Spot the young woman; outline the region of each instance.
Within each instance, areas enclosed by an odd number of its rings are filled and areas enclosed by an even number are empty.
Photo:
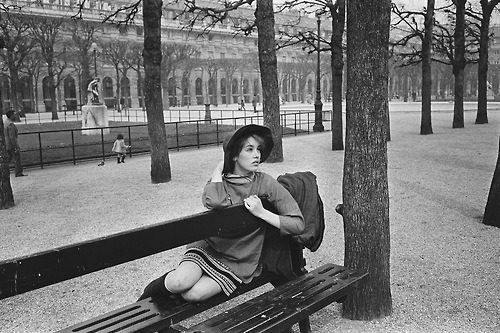
[[[230,239],[219,237],[213,237],[189,245],[178,267],[150,283],[145,289],[139,300],[149,297],[168,297],[179,293],[186,301],[203,301],[221,292],[229,295],[242,283],[248,283],[262,272],[261,256],[266,228],[279,228],[281,235],[302,233],[304,226],[303,216],[297,204],[289,192],[272,177],[264,173],[258,171],[259,164],[265,161],[274,147],[270,128],[253,124],[241,127],[225,140],[223,145],[224,160],[219,162],[214,170],[210,181],[206,184],[202,198],[203,204],[210,209],[218,209],[242,202],[249,211],[266,222],[255,230],[244,236]],[[263,195],[273,204],[278,215],[264,208],[260,199]]]

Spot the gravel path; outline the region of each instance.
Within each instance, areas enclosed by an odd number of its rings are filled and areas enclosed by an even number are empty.
[[[500,262],[499,249],[500,229],[481,225],[481,219],[497,157],[500,113],[496,111],[489,114],[490,124],[474,126],[475,112],[465,112],[465,129],[451,129],[452,112],[433,113],[434,135],[422,136],[418,135],[420,116],[418,112],[391,112],[392,141],[388,144],[391,236],[391,282],[394,310],[393,316],[369,322],[341,319],[338,304],[329,306],[312,317],[313,331],[325,333],[338,330],[348,332],[500,332]],[[217,161],[222,157],[222,148],[215,147],[199,150],[188,150],[170,153],[173,180],[165,184],[150,184],[150,156],[134,157],[119,165],[111,159],[101,168],[96,162],[27,170],[28,177],[11,179],[17,206],[0,212],[0,260],[36,252],[202,211],[201,191]],[[0,332],[51,332],[134,301],[148,281],[176,263],[183,249],[168,252],[0,301]],[[317,175],[320,192],[325,203],[327,229],[322,247],[316,253],[306,253],[311,268],[326,262],[343,263],[343,230],[341,217],[334,212],[335,205],[341,201],[343,152],[331,151],[331,132],[284,138],[285,162],[275,164],[264,164],[261,169],[274,176],[289,172],[310,170]]]

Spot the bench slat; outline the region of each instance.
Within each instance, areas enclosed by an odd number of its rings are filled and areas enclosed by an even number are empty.
[[[173,326],[181,332],[201,333],[230,332],[279,332],[306,318],[313,313],[333,302],[342,300],[358,282],[367,275],[345,267],[332,264],[326,264],[317,269],[268,292],[246,302],[234,308],[186,330],[179,326]]]
[[[213,236],[235,237],[252,231],[263,222],[251,214],[241,203],[226,209],[209,211],[116,234],[13,259],[0,261],[0,299],[23,293],[117,265],[145,257]],[[273,208],[267,200],[263,200],[264,205],[268,210]]]
[[[277,276],[265,273],[248,284],[243,285],[234,292],[230,297],[220,294],[202,303],[191,303],[180,300],[160,299],[154,300],[150,298],[125,306],[113,311],[72,326],[59,331],[56,333],[97,333],[118,332],[122,333],[135,332],[154,332],[160,329],[167,328],[173,323],[177,323],[202,312],[237,296],[245,293],[275,280]],[[119,322],[125,320],[127,322]]]

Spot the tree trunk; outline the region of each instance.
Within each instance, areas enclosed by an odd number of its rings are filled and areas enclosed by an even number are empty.
[[[342,102],[342,87],[344,63],[343,58],[343,49],[342,45],[345,22],[345,0],[341,0],[337,2],[338,7],[331,10],[332,18],[332,35],[331,39],[332,51],[331,63],[332,69],[332,103],[333,107],[331,124],[332,132],[332,150],[344,150],[343,135]]]
[[[434,19],[434,0],[427,0],[427,10],[425,18],[425,33],[422,45],[422,83],[421,87],[422,93],[422,104],[421,121],[420,134],[422,135],[433,134],[431,118],[431,102],[432,86],[431,63],[431,54]]]
[[[263,109],[264,125],[268,126],[271,130],[273,135],[274,147],[266,162],[283,162],[282,131],[280,124],[279,93],[278,82],[276,49],[274,23],[273,0],[257,0],[257,5],[255,13],[257,29],[258,29],[258,48],[263,100]]]
[[[392,299],[390,287],[390,244],[389,221],[389,201],[387,171],[387,140],[388,86],[388,50],[391,4],[391,0],[370,1],[350,0],[348,4],[347,16],[347,81],[346,144],[343,185],[345,251],[344,265],[369,272],[369,276],[347,299],[343,305],[343,317],[359,320],[369,320],[386,316],[392,314]]]
[[[484,224],[493,226],[500,227],[500,141],[499,144],[499,152],[493,177],[485,209],[483,220]]]
[[[171,180],[171,171],[169,159],[166,131],[164,121],[162,99],[160,70],[162,57],[161,48],[161,24],[162,0],[143,0],[143,17],[149,18],[143,21],[144,27],[144,48],[143,53],[145,73],[144,91],[145,99],[146,112],[148,120],[148,131],[150,139],[151,149],[151,179],[153,183],[163,183]]]
[[[8,154],[6,148],[3,119],[1,109],[0,110],[0,210],[11,208],[15,205],[13,193],[10,181],[10,174],[9,165],[6,163],[8,158]]]
[[[454,37],[455,45],[455,51],[454,49],[455,58],[453,65],[453,73],[455,78],[454,91],[455,94],[454,99],[454,114],[452,128],[464,128],[464,112],[463,103],[464,81],[465,57],[465,37],[464,33],[465,27],[465,4],[467,0],[455,0],[456,8],[456,20]]]
[[[25,116],[24,111],[21,107],[22,103],[21,105],[20,100],[21,102],[20,93],[19,75],[18,68],[13,60],[9,66],[10,82],[10,89],[11,107],[17,114],[23,117]]]
[[[478,109],[475,122],[477,124],[483,124],[488,123],[487,108],[487,91],[488,57],[489,31],[491,12],[487,5],[483,5],[483,15],[480,30],[480,39],[478,67]]]

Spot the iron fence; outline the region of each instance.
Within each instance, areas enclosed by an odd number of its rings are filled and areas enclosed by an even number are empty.
[[[24,167],[38,167],[43,168],[47,165],[69,163],[76,164],[80,161],[97,160],[105,161],[116,155],[111,150],[114,141],[119,133],[123,135],[128,145],[131,145],[128,156],[150,153],[150,144],[147,123],[136,123],[123,125],[82,129],[78,128],[23,132],[19,132],[19,139],[22,149],[22,158]],[[252,123],[263,125],[263,113],[257,114],[252,113],[248,116],[208,119],[185,120],[165,123],[167,138],[167,143],[170,150],[179,150],[189,148],[198,148],[211,145],[220,145],[226,134],[240,126]],[[281,113],[282,136],[306,134],[311,133],[314,123],[314,112]],[[98,130],[99,135],[87,135]],[[324,112],[326,122],[329,112]]]

